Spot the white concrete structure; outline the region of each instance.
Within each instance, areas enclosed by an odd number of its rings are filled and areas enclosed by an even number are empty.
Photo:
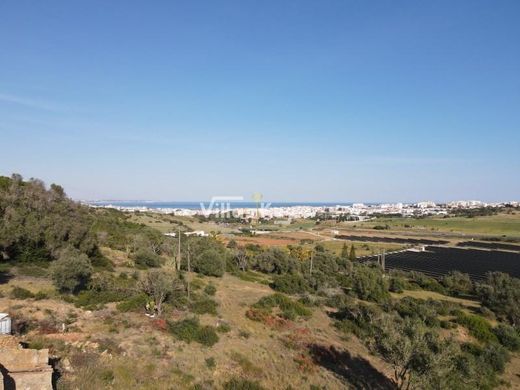
[[[11,333],[11,319],[7,313],[0,313],[0,334],[7,334],[7,335]]]

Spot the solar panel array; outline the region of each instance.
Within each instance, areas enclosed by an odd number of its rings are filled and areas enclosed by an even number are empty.
[[[418,271],[430,276],[438,278],[449,273],[451,271],[459,271],[468,274],[474,280],[480,280],[484,279],[487,272],[496,271],[507,273],[514,277],[520,278],[520,253],[507,252],[503,251],[495,251],[428,246],[425,251],[421,252],[409,251],[404,251],[397,253],[391,253],[386,255],[386,270],[397,269],[407,271]],[[373,261],[377,260],[377,255],[369,258],[364,258],[363,261]]]

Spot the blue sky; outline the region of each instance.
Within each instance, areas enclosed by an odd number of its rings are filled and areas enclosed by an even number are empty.
[[[516,1],[329,1],[124,1],[11,1],[0,2],[0,174],[16,173],[62,184],[70,196],[79,199],[205,200],[214,195],[244,195],[261,192],[268,201],[396,201],[478,199],[490,201],[520,199],[520,3]]]

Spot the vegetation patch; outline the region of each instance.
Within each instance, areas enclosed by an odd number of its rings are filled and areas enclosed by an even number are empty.
[[[18,299],[23,300],[28,299],[36,297],[35,296],[32,292],[24,288],[16,286],[11,290],[10,297],[14,299]]]
[[[190,303],[190,309],[193,313],[198,314],[206,314],[217,315],[217,303],[213,300],[205,297],[201,297]]]
[[[143,293],[140,293],[129,298],[121,302],[117,305],[117,309],[122,312],[139,311],[144,310],[147,303],[149,299],[147,295]]]
[[[168,322],[168,328],[171,334],[175,336],[178,339],[190,343],[194,341],[207,346],[212,346],[218,342],[219,338],[214,327],[201,325],[197,317],[194,317],[175,322]]]

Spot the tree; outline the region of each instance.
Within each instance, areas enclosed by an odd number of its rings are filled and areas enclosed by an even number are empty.
[[[285,273],[299,271],[300,264],[294,259],[289,256],[286,252],[278,248],[270,248],[255,256],[254,260],[256,269],[262,272],[269,273],[283,274]]]
[[[51,273],[55,286],[62,292],[75,293],[84,288],[90,279],[92,272],[92,266],[90,261],[86,255],[73,248],[67,248],[61,252],[58,260],[54,261],[51,267]]]
[[[473,289],[473,284],[468,274],[465,274],[458,271],[452,271],[447,275],[442,278],[441,283],[444,287],[448,289],[449,293],[453,295],[465,295],[471,293]]]
[[[356,259],[356,255],[354,243],[353,245],[352,243],[349,255],[349,260],[351,261],[355,261]]]
[[[371,344],[371,349],[378,354],[393,367],[393,381],[398,389],[405,389],[416,388],[420,389],[435,388],[449,388],[450,375],[453,370],[453,361],[458,351],[457,345],[449,339],[441,341],[436,334],[430,332],[421,321],[411,318],[406,318],[402,320],[398,317],[384,314],[376,323],[376,329]]]
[[[221,277],[225,271],[226,263],[224,257],[220,253],[213,249],[208,249],[202,253],[199,257],[194,260],[193,265],[194,270],[205,275]]]
[[[354,274],[352,280],[352,290],[360,299],[378,302],[388,301],[389,295],[385,281],[383,278],[381,269],[364,265],[357,265],[354,270]]]
[[[248,257],[247,252],[243,249],[237,249],[234,256],[235,262],[240,270],[243,271],[247,271],[248,267]]]
[[[14,175],[9,179],[3,177],[0,189],[0,250],[5,258],[18,260],[21,255],[21,260],[30,261],[41,261],[56,259],[62,249],[71,246],[90,256],[96,251],[95,238],[91,233],[92,219],[89,208],[76,203],[66,197],[62,188],[54,184],[48,191],[43,182],[35,179],[24,181],[20,175]]]
[[[351,258],[349,256],[348,246],[346,242],[344,242],[341,253],[341,258],[346,260]]]
[[[176,282],[176,279],[172,273],[161,270],[150,270],[141,282],[141,290],[152,298],[158,315],[162,315],[162,305],[169,295],[179,288]]]
[[[482,304],[497,314],[500,318],[508,321],[512,326],[520,326],[520,279],[511,277],[508,274],[497,272],[488,273],[486,281],[477,287],[477,292],[482,302]]]

